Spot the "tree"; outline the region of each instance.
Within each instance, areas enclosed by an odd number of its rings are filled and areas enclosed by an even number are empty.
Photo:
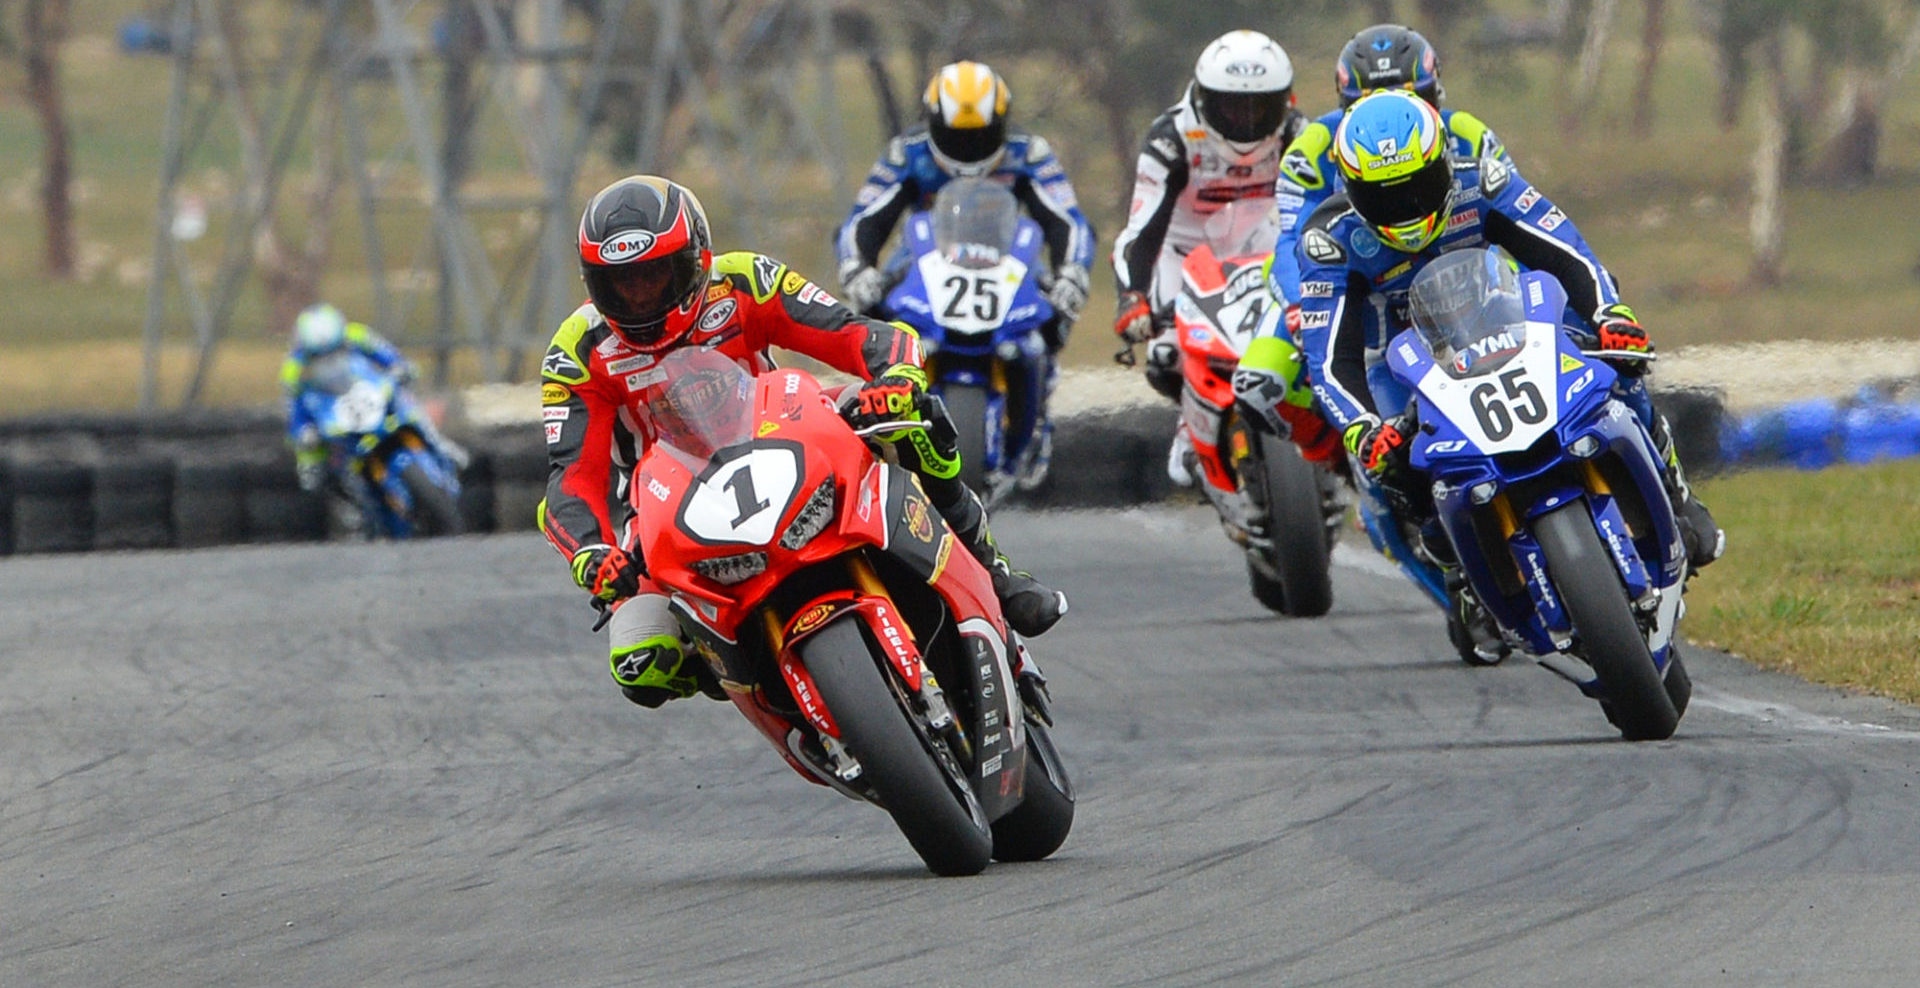
[[[43,139],[40,194],[44,231],[43,268],[50,277],[65,280],[73,277],[75,257],[71,195],[71,148],[59,75],[60,48],[67,35],[68,0],[27,0],[23,8],[21,54],[24,65],[24,94],[39,120]]]

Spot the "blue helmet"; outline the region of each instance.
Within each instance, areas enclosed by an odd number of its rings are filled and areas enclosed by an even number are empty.
[[[1381,90],[1361,98],[1344,116],[1334,137],[1334,148],[1351,206],[1384,243],[1397,250],[1415,254],[1443,234],[1451,209],[1453,181],[1447,136],[1437,109],[1405,90]]]

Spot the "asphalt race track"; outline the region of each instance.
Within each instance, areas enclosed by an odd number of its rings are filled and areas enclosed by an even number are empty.
[[[948,881],[929,877],[884,814],[799,780],[729,706],[696,699],[648,713],[620,700],[563,565],[536,536],[481,537],[409,546],[330,545],[0,559],[0,985],[235,985],[992,984],[1579,985],[1882,986],[1920,983],[1920,710],[1809,687],[1691,649],[1697,699],[1672,742],[1628,745],[1575,690],[1530,663],[1474,671],[1450,658],[1438,614],[1370,557],[1343,549],[1332,617],[1306,622],[1271,618],[1245,593],[1240,565],[1201,508],[1002,517],[996,528],[1017,557],[1073,594],[1071,617],[1040,643],[1081,799],[1077,829],[1053,860]]]

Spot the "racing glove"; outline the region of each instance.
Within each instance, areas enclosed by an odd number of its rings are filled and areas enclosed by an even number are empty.
[[[1346,448],[1369,475],[1382,482],[1398,479],[1408,468],[1408,423],[1404,416],[1396,416],[1383,422],[1368,418],[1358,420],[1349,425],[1343,436]]]
[[[1603,317],[1597,327],[1599,350],[1598,355],[1622,374],[1631,377],[1640,377],[1647,373],[1653,354],[1653,348],[1645,329],[1638,323],[1630,307],[1615,304],[1603,311]]]
[[[1129,343],[1144,343],[1156,334],[1150,304],[1146,294],[1136,291],[1126,291],[1119,296],[1117,307],[1117,314],[1114,329],[1117,336]]]
[[[618,547],[605,544],[593,544],[581,548],[570,559],[575,582],[599,600],[609,603],[631,597],[639,592],[641,578],[644,571],[639,561]]]
[[[903,363],[892,366],[858,388],[849,421],[857,430],[884,423],[916,420],[929,383],[925,370],[916,365]]]
[[[844,279],[843,285],[846,304],[856,312],[864,313],[873,311],[885,297],[889,282],[883,273],[870,266],[863,266]]]
[[[1082,313],[1088,298],[1090,286],[1090,275],[1086,268],[1076,265],[1063,265],[1055,272],[1053,284],[1047,299],[1063,320],[1069,323],[1077,321]]]

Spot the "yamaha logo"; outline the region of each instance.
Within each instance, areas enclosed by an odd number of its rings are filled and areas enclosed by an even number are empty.
[[[647,231],[634,231],[616,236],[601,243],[599,248],[600,258],[603,263],[616,263],[644,255],[655,243],[655,235]]]

